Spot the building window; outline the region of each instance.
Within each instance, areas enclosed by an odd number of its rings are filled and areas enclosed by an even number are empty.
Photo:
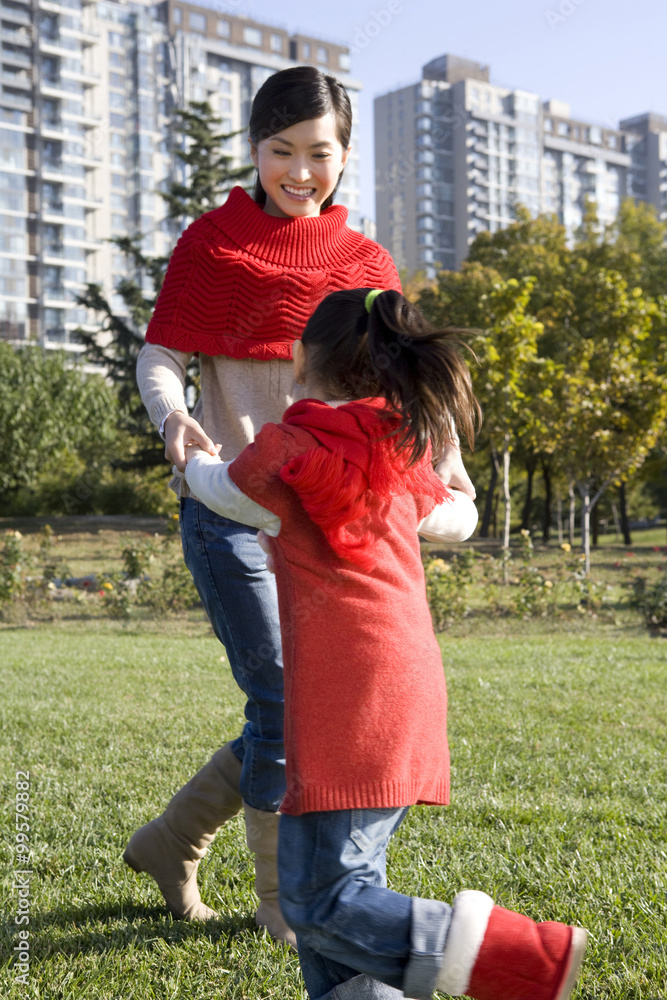
[[[311,59],[311,46],[309,42],[302,42],[302,58],[306,60]]]
[[[109,31],[108,34],[108,40],[109,46],[116,48],[123,48],[124,42],[123,35],[117,32]]]
[[[270,39],[270,44],[271,50],[275,52],[282,53],[283,51],[283,39],[281,35],[275,34],[271,34]]]
[[[562,137],[567,137],[569,133],[569,126],[567,122],[559,122],[557,125],[557,134]]]
[[[547,132],[552,132],[553,130],[553,123],[551,119],[549,118],[545,118],[544,121],[544,131]]]
[[[328,49],[323,46],[317,46],[317,62],[321,64],[328,65],[329,60],[329,56]]]
[[[349,71],[351,63],[350,60],[350,55],[347,53],[340,53],[338,59],[339,68],[342,70]]]
[[[612,134],[607,135],[607,146],[612,149],[616,149],[618,145],[617,136]]]
[[[217,34],[222,37],[230,37],[231,29],[230,22],[226,20],[221,19],[217,21]]]
[[[248,27],[244,27],[243,32],[243,39],[246,44],[254,47],[261,48],[263,40],[262,31],[256,28]]]
[[[589,141],[594,144],[600,144],[602,139],[601,132],[600,128],[596,126],[592,126],[589,130]]]
[[[179,25],[182,23],[182,9],[177,7],[173,8],[173,23]]]
[[[188,18],[190,30],[206,34],[207,23],[206,25],[206,15],[191,11]]]

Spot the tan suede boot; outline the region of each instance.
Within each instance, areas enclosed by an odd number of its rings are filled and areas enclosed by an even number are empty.
[[[255,890],[261,902],[255,916],[256,925],[267,929],[272,938],[284,941],[296,950],[296,937],[285,921],[279,906],[277,858],[279,814],[256,810],[244,801],[243,805],[246,827],[246,838],[248,847],[255,855]]]
[[[198,865],[219,828],[240,811],[242,803],[240,792],[241,765],[228,743],[215,753],[211,760],[184,786],[173,796],[162,815],[140,828],[131,838],[123,855],[124,861],[137,872],[146,872],[154,878],[172,914],[180,920],[206,920],[218,915],[202,902],[196,880]]]

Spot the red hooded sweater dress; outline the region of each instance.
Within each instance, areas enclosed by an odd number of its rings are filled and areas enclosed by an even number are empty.
[[[386,436],[389,427],[384,400],[363,400],[336,407],[306,399],[287,409],[282,424],[267,424],[228,469],[231,479],[245,494],[281,518],[281,531],[272,542],[278,587],[285,675],[285,744],[288,790],[281,809],[284,813],[407,806],[415,803],[447,804],[449,799],[449,759],[446,728],[447,695],[440,650],[434,635],[427,600],[416,525],[449,495],[432,469],[428,456],[409,470]]]

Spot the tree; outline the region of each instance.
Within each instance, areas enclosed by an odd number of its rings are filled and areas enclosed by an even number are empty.
[[[541,323],[526,312],[533,285],[531,277],[520,280],[512,279],[498,283],[480,299],[480,306],[485,313],[483,328],[474,341],[474,347],[480,363],[480,371],[474,385],[483,407],[485,424],[492,445],[502,457],[504,512],[503,548],[509,550],[510,523],[511,519],[510,462],[512,450],[527,427],[527,405],[530,399],[530,382],[537,359],[537,343],[543,328]]]
[[[554,421],[561,427],[561,444],[557,460],[578,487],[582,502],[582,539],[586,560],[586,572],[590,570],[590,516],[601,496],[611,483],[620,482],[637,471],[655,444],[667,419],[667,301],[644,298],[640,288],[630,289],[621,275],[614,271],[582,267],[572,289],[580,333],[572,332],[563,344],[560,363],[554,365],[551,382]]]
[[[502,280],[496,270],[477,262],[465,262],[460,272],[444,272],[438,276],[437,286],[423,289],[418,300],[420,307],[435,325],[451,325],[473,329],[472,345],[480,365],[472,370],[475,389],[484,411],[484,426],[494,461],[496,455],[501,456],[504,508],[503,548],[509,549],[511,506],[510,479],[510,456],[527,424],[528,377],[532,374],[531,364],[536,361],[538,340],[542,332],[542,324],[526,312],[534,284],[533,278]]]
[[[68,455],[84,450],[93,461],[104,462],[109,448],[117,438],[117,402],[114,392],[102,377],[85,373],[79,368],[71,366],[71,358],[63,352],[48,353],[37,347],[24,347],[16,350],[7,344],[0,343],[0,379],[4,388],[0,398],[0,432],[3,442],[2,459],[0,463],[0,495],[4,497],[23,486],[32,488],[48,463],[53,468]]]
[[[253,174],[254,166],[250,163],[237,168],[230,167],[230,155],[225,149],[226,142],[241,132],[220,133],[216,131],[223,121],[214,115],[208,102],[190,102],[187,109],[178,109],[170,129],[182,139],[183,147],[175,151],[178,158],[187,168],[187,183],[173,182],[162,196],[168,205],[170,218],[179,220],[185,217],[195,219],[220,205],[223,197],[236,183],[247,180]]]

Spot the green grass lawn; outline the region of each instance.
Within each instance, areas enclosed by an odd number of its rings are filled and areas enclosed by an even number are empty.
[[[0,633],[2,666],[3,896],[1,995],[7,998],[212,1000],[304,997],[296,959],[253,927],[252,875],[240,819],[225,826],[201,869],[202,897],[220,912],[219,921],[200,928],[171,920],[152,881],[129,870],[119,857],[132,831],[161,810],[169,795],[241,727],[243,705],[218,645],[204,625],[190,626],[190,636],[157,622],[149,634],[144,626],[86,621],[71,625],[5,628]],[[520,909],[536,919],[572,920],[590,929],[590,945],[576,997],[599,1000],[664,1000],[667,980],[665,882],[665,744],[667,644],[636,630],[627,638],[619,631],[599,629],[599,633],[441,638],[449,689],[453,784],[451,808],[415,808],[391,845],[390,886],[406,893],[448,899],[464,887],[484,889],[503,905]],[[30,771],[30,833],[34,873],[30,881],[30,985],[16,984],[10,962],[17,939],[13,804],[16,771]]]

